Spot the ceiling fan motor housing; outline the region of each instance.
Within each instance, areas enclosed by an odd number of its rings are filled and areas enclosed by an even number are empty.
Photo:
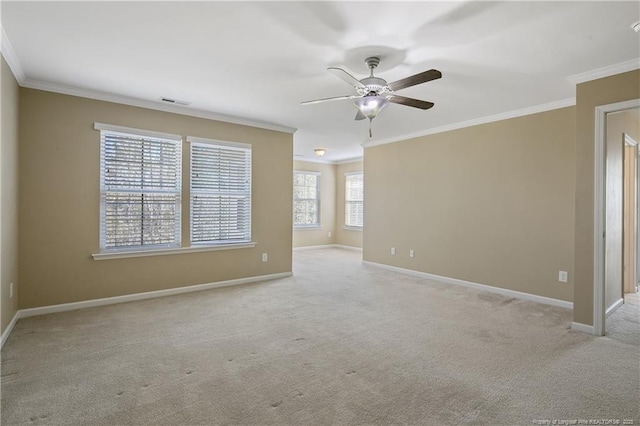
[[[359,81],[367,88],[363,91],[366,93],[373,91],[377,93],[381,92],[384,87],[388,86],[386,80],[376,77],[368,77]]]

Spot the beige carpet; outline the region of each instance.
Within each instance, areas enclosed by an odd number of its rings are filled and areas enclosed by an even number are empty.
[[[640,346],[640,293],[630,294],[625,295],[624,305],[613,313],[605,322],[607,336],[636,346]]]
[[[304,425],[321,424],[530,425],[539,420],[631,420],[640,425],[640,349],[634,331],[619,339],[610,337],[596,338],[570,330],[570,311],[416,278],[361,265],[359,252],[335,249],[300,251],[295,254],[294,278],[24,319],[20,320],[2,351],[1,424],[113,425],[118,424],[255,424]]]

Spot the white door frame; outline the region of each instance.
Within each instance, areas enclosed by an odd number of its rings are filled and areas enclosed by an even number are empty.
[[[605,188],[606,156],[606,117],[608,113],[640,107],[640,98],[627,101],[598,106],[595,109],[595,169],[594,226],[594,264],[593,327],[594,336],[604,336],[605,328],[605,240],[605,220],[606,198]]]
[[[635,172],[633,178],[635,193],[635,200],[633,225],[634,227],[633,231],[635,244],[634,252],[635,254],[633,261],[634,265],[634,277],[633,288],[635,293],[637,291],[638,279],[639,254],[638,233],[638,205],[640,193],[640,186],[638,183],[638,167],[640,164],[638,161],[638,142],[625,132],[624,137],[624,141],[625,147],[633,147],[633,160],[635,164],[634,168]],[[624,287],[624,280],[623,282],[623,289]],[[624,297],[624,290],[623,292],[623,299]]]

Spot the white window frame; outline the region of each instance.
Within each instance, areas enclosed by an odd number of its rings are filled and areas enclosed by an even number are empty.
[[[252,144],[233,142],[188,136],[186,141],[190,144],[189,151],[189,159],[190,163],[189,178],[190,195],[189,212],[189,230],[190,242],[193,247],[211,247],[255,244],[251,242],[252,210]],[[246,238],[238,239],[224,239],[201,241],[194,242],[194,198],[199,194],[220,194],[216,191],[206,190],[198,190],[193,188],[193,147],[198,145],[248,152],[248,177],[249,181],[248,190],[231,194],[246,198],[248,201],[248,220],[246,226]],[[226,196],[231,193],[225,193]]]
[[[364,192],[362,200],[349,200],[349,178],[355,176],[361,176],[362,181],[364,178],[364,174],[361,170],[357,172],[353,172],[345,173],[345,223],[344,228],[348,230],[353,230],[362,231],[364,222]],[[352,203],[359,203],[362,205],[363,215],[362,219],[363,225],[354,225],[349,223],[349,205]],[[363,185],[364,187],[364,180]]]
[[[100,136],[101,153],[100,158],[100,197],[101,201],[100,210],[99,245],[100,251],[91,255],[94,260],[109,260],[114,259],[182,254],[198,252],[254,248],[258,243],[251,241],[232,243],[227,242],[211,245],[197,244],[183,247],[182,228],[182,210],[185,202],[182,192],[184,188],[182,162],[183,137],[179,135],[127,127],[95,122],[94,129],[105,132],[121,133],[134,136],[172,140],[179,144],[178,157],[177,162],[180,166],[179,181],[177,186],[180,190],[180,195],[176,209],[176,214],[180,221],[177,226],[176,242],[170,245],[139,246],[124,248],[103,250],[103,228],[105,213],[105,205],[102,201],[103,197],[102,134]],[[188,137],[186,141],[224,143],[239,146],[246,146],[251,147],[251,145],[219,141],[194,137]],[[189,188],[191,185],[191,180],[189,174]],[[189,219],[191,224],[191,215],[189,211]],[[248,224],[251,226],[251,219]]]
[[[100,253],[105,255],[132,252],[150,252],[163,249],[175,249],[181,246],[181,216],[182,194],[182,137],[178,135],[100,123],[94,123],[94,129],[100,130],[100,216],[99,243]],[[109,188],[105,182],[105,138],[106,134],[127,136],[165,143],[171,143],[175,144],[176,153],[174,166],[177,170],[177,174],[174,189],[131,188]],[[106,217],[107,211],[107,195],[116,193],[165,194],[175,194],[174,233],[174,239],[171,243],[112,247],[107,247],[107,221]]]
[[[314,199],[309,198],[299,199],[301,201],[315,201],[316,203],[317,220],[316,223],[310,224],[299,224],[295,223],[295,213],[293,218],[294,224],[294,229],[298,230],[302,230],[321,229],[321,172],[312,171],[294,170],[294,176],[297,174],[308,175],[312,175],[316,177],[316,198]],[[294,192],[294,201],[293,199],[294,210],[295,212],[295,205],[296,201],[298,201],[295,197],[295,190]]]

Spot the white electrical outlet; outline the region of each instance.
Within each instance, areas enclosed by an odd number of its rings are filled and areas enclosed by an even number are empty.
[[[14,283],[10,283],[9,293],[9,297],[12,298],[13,298],[14,288]]]
[[[262,253],[262,262],[267,262],[268,260],[268,254],[266,253]]]
[[[395,247],[392,247],[390,251],[391,256],[392,255],[395,255],[396,254],[396,250]]]
[[[329,238],[333,235],[332,234],[331,232],[328,232],[328,236]]]
[[[412,258],[416,257],[415,256],[414,250],[410,250],[409,252],[409,256]]]
[[[566,271],[559,271],[559,275],[558,280],[560,282],[568,282],[568,272]]]

